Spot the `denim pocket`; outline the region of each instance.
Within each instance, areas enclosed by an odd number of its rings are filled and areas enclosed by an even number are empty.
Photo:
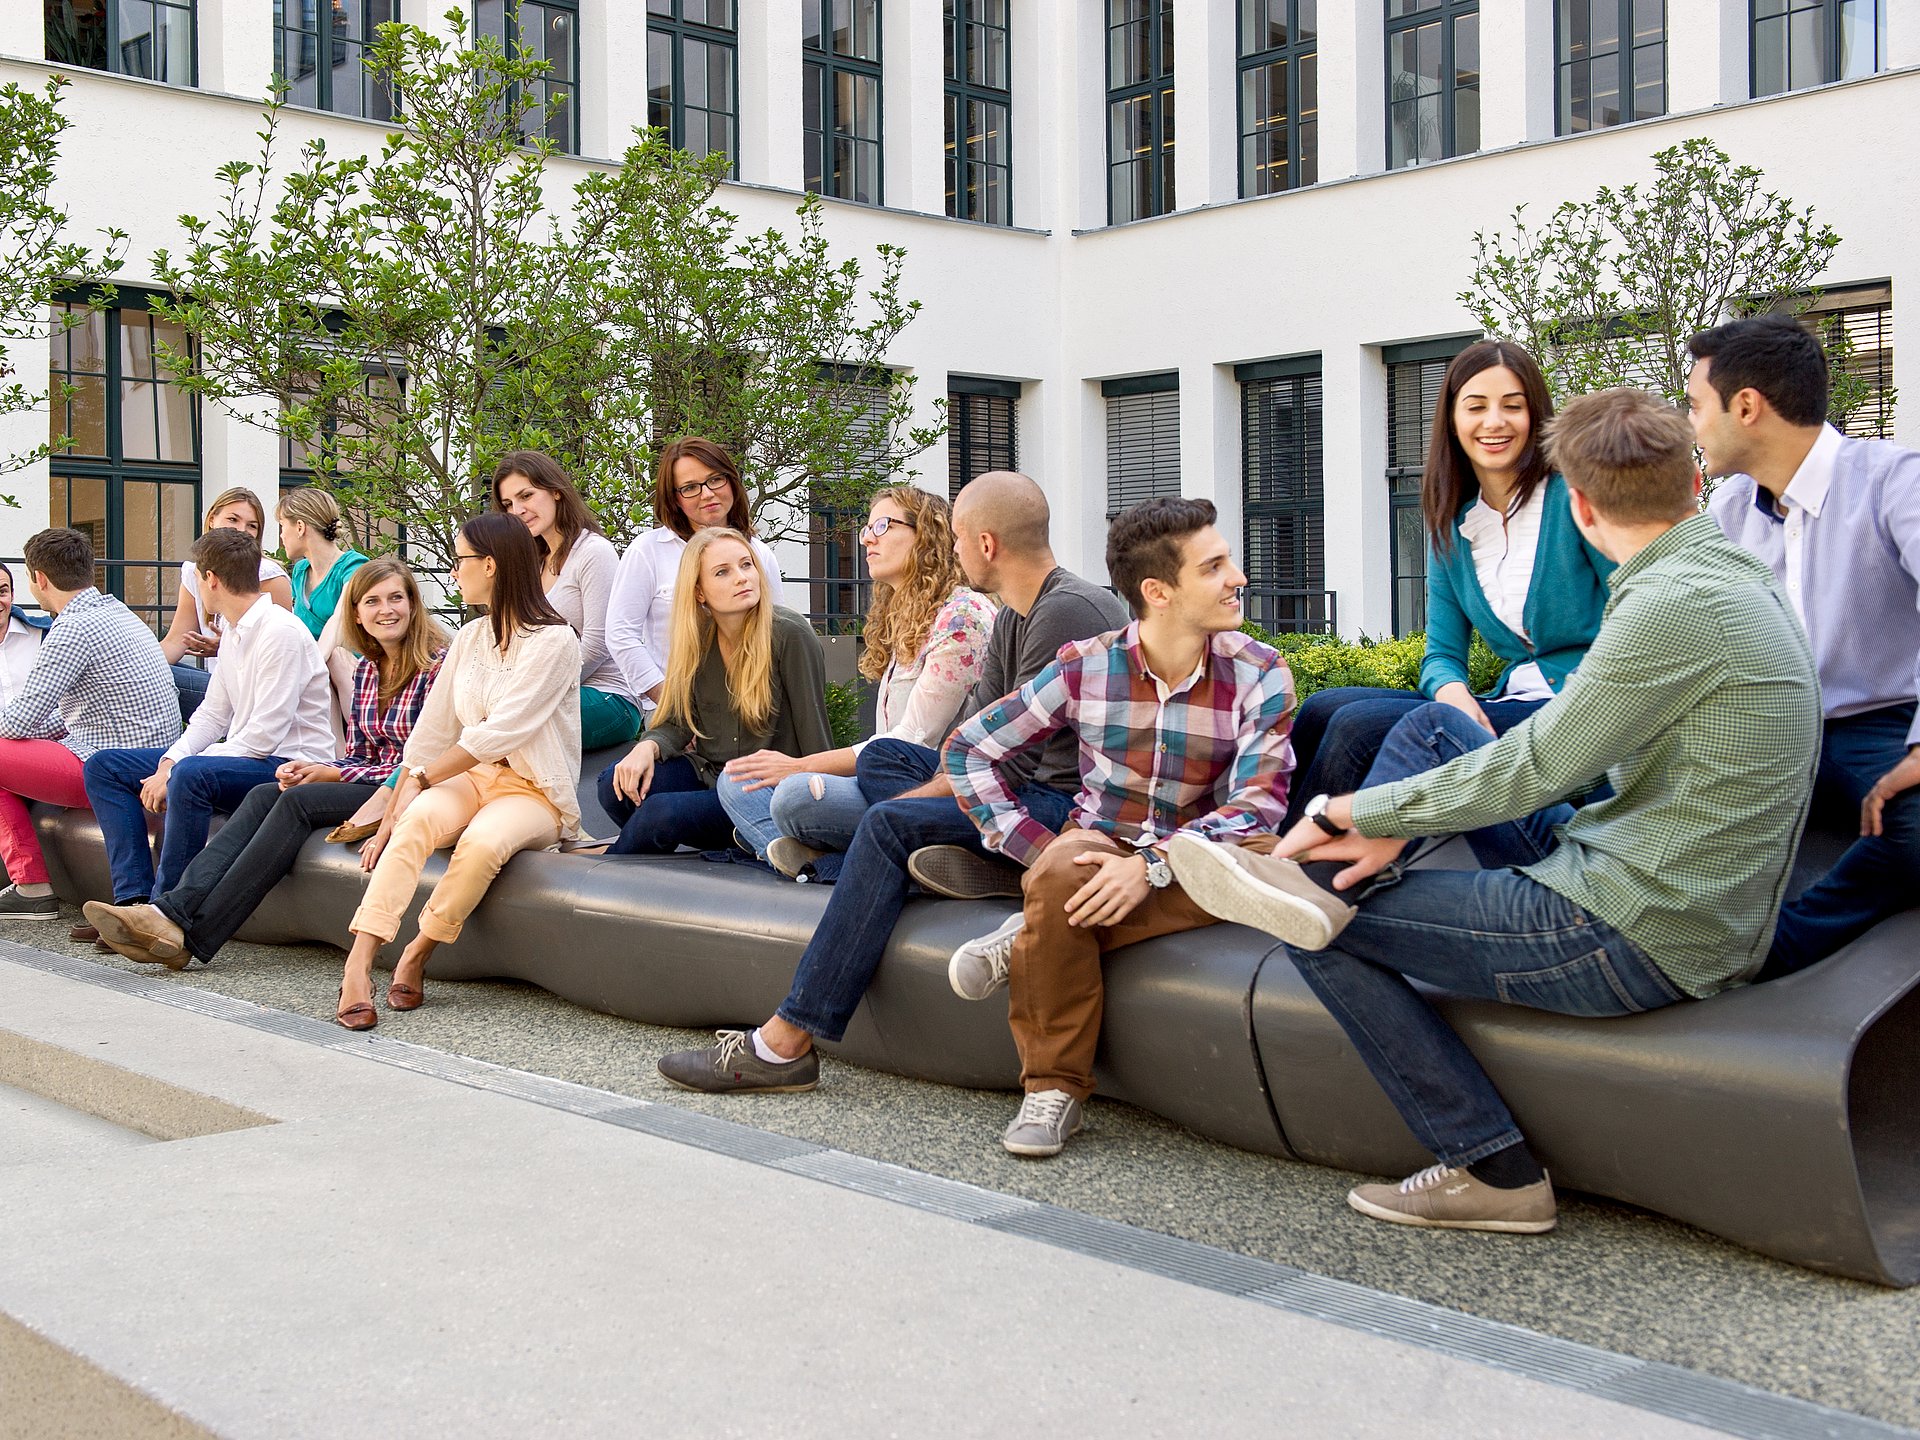
[[[1636,1001],[1619,979],[1607,950],[1599,949],[1551,967],[1515,972],[1494,972],[1496,997],[1502,1002],[1572,1016],[1609,1017],[1642,1012],[1647,1008]]]

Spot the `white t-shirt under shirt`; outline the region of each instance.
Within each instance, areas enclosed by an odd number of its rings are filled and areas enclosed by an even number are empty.
[[[217,641],[220,637],[221,623],[218,616],[209,616],[201,598],[198,569],[189,560],[181,566],[181,588],[191,597],[196,613],[196,627],[201,634]],[[288,578],[288,572],[273,559],[263,554],[259,574],[259,582],[263,588],[271,580]],[[205,668],[210,674],[216,667],[217,659],[208,656],[204,662]]]
[[[0,708],[10,703],[23,687],[39,653],[43,632],[29,625],[18,615],[10,611],[4,626],[0,631]]]
[[[1480,587],[1496,617],[1516,635],[1527,640],[1524,612],[1534,568],[1548,487],[1544,483],[1536,487],[1528,499],[1505,517],[1479,498],[1460,521],[1461,534],[1468,540]],[[1536,663],[1528,660],[1512,667],[1499,698],[1511,700],[1543,700],[1552,698],[1554,692]]]

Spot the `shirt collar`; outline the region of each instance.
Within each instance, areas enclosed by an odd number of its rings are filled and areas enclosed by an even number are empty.
[[[1143,677],[1156,683],[1169,696],[1187,689],[1203,675],[1213,654],[1213,636],[1209,638],[1192,672],[1171,684],[1155,674],[1147,663],[1139,641],[1140,622],[1134,619],[1122,632],[1121,645],[1130,666]]]
[[[1845,438],[1832,424],[1823,424],[1813,446],[1779,497],[1779,507],[1798,508],[1816,518],[1820,515],[1834,475],[1838,454]],[[1784,519],[1762,488],[1756,485],[1755,501],[1757,507],[1778,523]]]
[[[263,605],[271,609],[274,604],[272,597],[262,591],[234,628],[235,633],[243,632],[260,623],[265,617]]]
[[[1695,514],[1679,522],[1624,563],[1619,564],[1608,576],[1609,591],[1615,595],[1635,575],[1666,557],[1710,537],[1720,537],[1722,533],[1714,520],[1706,514]]]

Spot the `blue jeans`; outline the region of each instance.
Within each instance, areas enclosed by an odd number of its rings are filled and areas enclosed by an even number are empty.
[[[1796,971],[1827,957],[1887,917],[1911,907],[1920,893],[1920,786],[1903,791],[1882,809],[1882,836],[1858,838],[1824,877],[1782,908],[1763,979]],[[1826,721],[1812,814],[1857,835],[1861,803],[1877,781],[1904,758],[1916,706],[1910,703]]]
[[[681,755],[656,763],[647,797],[638,805],[614,793],[613,780],[616,766],[609,766],[598,776],[598,798],[603,809],[622,829],[607,851],[608,855],[671,854],[684,844],[700,850],[730,847],[732,825],[716,793],[702,782],[692,762]]]
[[[282,759],[195,755],[178,760],[170,774],[161,855],[157,875],[152,860],[145,815],[138,796],[143,782],[156,772],[166,752],[162,749],[112,749],[96,752],[83,766],[84,784],[103,833],[112,877],[115,903],[128,903],[170,890],[205,846],[213,814],[234,812],[255,786],[272,782]]]
[[[1321,953],[1288,950],[1302,977],[1338,1022],[1417,1139],[1442,1163],[1465,1166],[1523,1140],[1511,1113],[1471,1051],[1411,982],[1415,980],[1458,994],[1574,1016],[1614,1017],[1663,1007],[1686,998],[1633,942],[1558,893],[1511,868],[1539,860],[1558,843],[1553,830],[1571,817],[1571,807],[1560,805],[1473,833],[1467,837],[1484,870],[1412,870],[1370,889],[1333,947]],[[1455,709],[1434,702],[1409,712],[1391,731],[1366,779],[1369,787],[1422,772],[1495,739]]]
[[[833,852],[846,850],[868,805],[855,778],[848,776],[802,773],[787,777],[774,786],[751,790],[723,775],[717,779],[715,790],[738,835],[760,860],[765,860],[768,846],[783,835],[819,850]],[[817,784],[822,792],[817,798],[812,792]]]
[[[180,663],[173,663],[171,669],[179,698],[183,726],[191,717],[205,697],[210,684],[211,673],[201,668]]]
[[[909,892],[908,856],[924,846],[958,843],[984,854],[976,828],[953,798],[888,798],[872,805],[860,821],[828,905],[800,961],[788,996],[778,1008],[777,1015],[822,1040],[835,1041],[843,1036],[880,963]],[[1041,823],[1058,832],[1072,811],[1072,796],[1044,786],[1029,785],[1017,793],[1021,804]]]
[[[1342,795],[1361,788],[1390,731],[1408,713],[1431,702],[1416,692],[1369,687],[1335,687],[1317,691],[1300,704],[1291,732],[1296,764],[1288,824],[1298,819],[1305,803],[1317,794]],[[1544,706],[1547,701],[1483,700],[1480,707],[1501,736]]]

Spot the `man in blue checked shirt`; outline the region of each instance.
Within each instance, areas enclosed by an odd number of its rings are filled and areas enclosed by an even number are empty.
[[[1110,578],[1137,618],[1120,632],[1064,646],[1055,661],[1021,688],[962,724],[947,744],[945,770],[988,847],[1026,865],[1023,909],[995,931],[956,950],[948,976],[957,994],[976,1001],[1010,985],[1009,1018],[1022,1062],[1023,1105],[1002,1140],[1010,1154],[1054,1156],[1080,1127],[1093,1076],[1104,996],[1102,956],[1112,948],[1217,923],[1180,888],[1166,862],[1165,845],[1177,833],[1211,844],[1269,850],[1284,818],[1293,759],[1289,736],[1294,686],[1280,654],[1240,632],[1244,575],[1233,563],[1208,501],[1161,497],[1125,510],[1110,525],[1106,558]],[[1070,817],[1057,835],[1023,806],[1005,771],[1009,761],[1064,730],[1078,737],[1080,784]]]

